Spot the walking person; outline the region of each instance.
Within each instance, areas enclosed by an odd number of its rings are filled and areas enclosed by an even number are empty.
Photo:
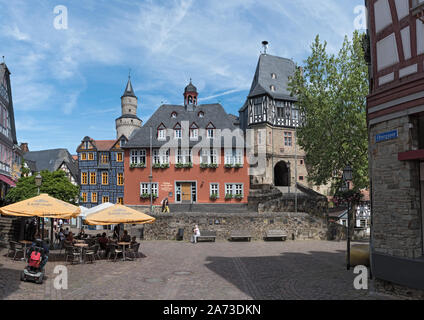
[[[200,236],[200,231],[197,224],[196,226],[195,224],[195,228],[193,230],[193,234],[191,238],[191,242],[193,243],[197,243],[197,237]]]
[[[167,197],[163,199],[162,202],[162,213],[168,213],[170,212],[169,207],[169,202]]]

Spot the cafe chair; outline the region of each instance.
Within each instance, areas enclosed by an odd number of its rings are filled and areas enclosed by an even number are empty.
[[[23,254],[24,254],[24,250],[22,244],[19,243],[14,241],[9,241],[9,247],[7,256],[9,256],[10,253],[12,253],[14,254],[13,259],[14,260],[16,259],[16,255],[21,252]]]

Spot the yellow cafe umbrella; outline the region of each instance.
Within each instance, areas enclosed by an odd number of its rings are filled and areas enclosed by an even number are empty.
[[[55,218],[68,219],[77,217],[80,214],[81,210],[79,207],[68,203],[50,196],[47,194],[39,194],[41,195],[25,200],[0,208],[0,213],[4,215],[18,216],[25,217],[31,217],[36,216],[44,218]]]
[[[156,219],[148,215],[141,212],[120,204],[115,205],[107,208],[94,213],[86,215],[85,222],[89,225],[110,225],[123,223],[130,224],[138,224],[153,223]]]

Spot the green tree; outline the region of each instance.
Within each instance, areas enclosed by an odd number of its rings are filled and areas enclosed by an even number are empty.
[[[310,181],[319,185],[331,182],[333,187],[340,186],[342,171],[349,163],[353,169],[353,183],[356,190],[368,187],[368,141],[366,117],[366,97],[369,91],[368,74],[368,68],[364,59],[364,52],[362,46],[363,34],[355,31],[350,42],[346,35],[342,48],[337,55],[327,54],[327,42],[322,43],[318,35],[311,47],[312,53],[304,62],[303,72],[299,67],[291,79],[289,85],[292,94],[297,96],[299,108],[304,117],[304,125],[298,129],[298,143],[306,151],[306,162],[308,166],[308,177]]]
[[[40,187],[40,193],[46,193],[53,197],[67,202],[72,204],[76,204],[79,196],[79,187],[72,184],[66,176],[65,172],[60,170],[53,172],[45,171],[40,172],[42,179],[42,183]],[[38,189],[35,183],[35,176],[31,176],[29,177],[21,177],[18,182],[15,188],[12,188],[7,194],[5,199],[7,203],[14,203],[37,196]]]

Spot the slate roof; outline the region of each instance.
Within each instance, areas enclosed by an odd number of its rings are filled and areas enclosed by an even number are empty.
[[[169,137],[167,137],[167,141],[159,141],[157,138],[157,128],[163,123],[167,129],[174,129],[174,128],[178,122],[182,127],[184,121],[188,122],[188,128],[195,122],[199,129],[206,129],[211,122],[216,129],[228,129],[232,131],[239,128],[234,125],[234,118],[227,114],[223,107],[219,104],[206,104],[195,107],[193,111],[189,111],[185,106],[175,105],[161,105],[156,111],[142,127],[134,131],[125,145],[125,148],[150,147],[150,128],[152,128],[152,147],[159,147],[169,141]],[[190,141],[190,146],[194,146],[200,142],[201,138],[196,141]],[[174,112],[178,113],[175,119],[170,116]],[[204,117],[199,117],[199,111],[204,113]]]
[[[131,80],[129,77],[128,82],[126,88],[124,92],[123,97],[127,96],[136,97],[134,93],[134,91],[132,85]]]
[[[187,85],[185,89],[185,93],[190,92],[197,92],[197,88],[193,85],[191,81],[190,81],[189,85]]]
[[[78,165],[73,159],[72,155],[68,151],[67,149],[52,149],[48,150],[34,151],[26,152],[22,157],[28,162],[28,166],[30,166],[30,161],[35,162],[37,172],[38,171],[47,170],[51,172],[58,170],[61,164],[64,162],[68,165],[69,170],[74,177],[78,177]]]
[[[289,77],[293,76],[296,69],[295,63],[289,59],[267,54],[261,54],[259,59],[254,77],[248,97],[250,98],[261,95],[267,94],[275,99],[293,101],[297,101],[297,97],[292,97],[288,88]],[[271,86],[275,86],[275,91],[271,91]],[[241,110],[246,108],[247,104],[245,103]],[[276,75],[275,79],[272,78],[272,74]]]
[[[0,63],[0,79],[3,79],[4,75],[6,71],[6,65],[4,63]]]

